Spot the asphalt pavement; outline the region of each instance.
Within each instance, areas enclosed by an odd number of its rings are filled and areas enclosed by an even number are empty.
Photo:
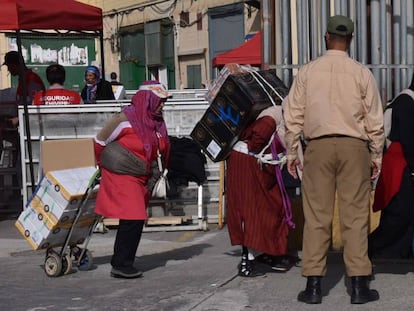
[[[75,267],[68,274],[57,277],[48,277],[44,271],[45,251],[34,251],[15,228],[13,220],[0,221],[0,310],[20,311],[55,310],[115,310],[141,310],[214,311],[289,310],[383,310],[403,311],[414,310],[414,261],[384,261],[375,263],[375,277],[370,286],[380,291],[380,301],[362,305],[350,305],[349,282],[345,277],[341,252],[330,252],[328,259],[328,273],[322,283],[324,297],[321,305],[307,305],[296,301],[297,293],[304,288],[306,279],[301,276],[301,266],[294,266],[290,271],[283,273],[272,272],[264,266],[259,267],[267,272],[264,276],[253,278],[244,278],[237,276],[237,266],[240,256],[240,249],[230,244],[226,227],[220,231],[215,224],[209,224],[209,231],[144,232],[137,254],[136,266],[144,272],[143,277],[129,280],[110,278],[110,261],[116,229],[111,229],[106,234],[94,233],[87,248],[92,252],[94,265],[90,271],[80,271]]]

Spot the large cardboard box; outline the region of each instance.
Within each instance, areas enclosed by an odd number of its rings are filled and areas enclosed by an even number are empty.
[[[80,139],[70,139],[46,140],[41,142],[41,161],[42,171],[45,173],[51,171],[74,168],[95,166],[96,161],[95,160],[93,140],[92,138],[84,138]]]
[[[214,94],[215,98],[201,119],[196,125],[190,135],[202,148],[212,161],[216,162],[224,160],[230,152],[232,147],[237,141],[239,136],[244,129],[253,122],[262,110],[274,104],[281,104],[282,99],[287,95],[288,90],[280,79],[276,75],[274,70],[267,70],[265,71],[259,71],[255,74],[250,72],[245,72],[228,75],[218,91]]]
[[[70,243],[77,244],[83,243],[96,217],[93,211],[94,207],[94,200],[97,191],[96,187],[90,194],[88,200],[85,201],[85,194],[91,181],[97,169],[93,166],[91,167],[85,167],[53,171],[46,173],[29,203],[27,208],[22,212],[15,224],[17,228],[32,247],[35,250],[54,246],[63,245],[72,226],[74,229],[70,239]],[[79,209],[80,215],[78,222],[73,223]]]

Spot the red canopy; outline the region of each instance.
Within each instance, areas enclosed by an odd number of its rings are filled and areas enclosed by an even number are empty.
[[[79,31],[83,30],[88,31],[103,30],[102,11],[100,8],[72,0],[0,0],[0,30],[31,30],[36,29],[69,30]]]
[[[4,32],[11,31],[15,31],[17,40],[18,50],[21,55],[21,42],[20,31],[52,30],[83,31],[89,31],[95,33],[99,33],[100,37],[102,72],[104,76],[103,36],[103,31],[102,10],[96,7],[72,0],[0,0],[0,31]],[[29,162],[32,191],[35,192],[35,186],[33,162],[31,148],[30,132],[27,97],[23,96],[26,99],[23,101],[25,114],[24,113],[26,131],[28,138]],[[19,75],[23,82],[23,66],[21,63]],[[24,81],[22,84],[23,95],[27,90]]]
[[[248,64],[255,66],[260,66],[262,61],[261,56],[262,47],[261,46],[261,32],[257,32],[251,39],[237,47],[227,52],[216,55],[213,60],[213,67],[223,66],[229,63]]]

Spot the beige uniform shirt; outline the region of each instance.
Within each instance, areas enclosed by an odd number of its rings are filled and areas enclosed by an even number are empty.
[[[285,100],[285,109],[284,113],[286,129],[285,139],[289,160],[296,160],[299,140],[302,131],[306,141],[326,135],[344,135],[361,139],[368,142],[372,160],[381,165],[384,140],[383,121],[383,108],[375,79],[370,70],[366,67],[350,58],[346,52],[337,50],[328,50],[326,54],[303,66],[299,71]]]

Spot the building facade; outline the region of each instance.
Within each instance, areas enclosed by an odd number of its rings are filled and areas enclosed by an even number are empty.
[[[248,34],[254,33],[260,30],[260,17],[259,10],[248,1],[222,0],[195,0],[141,1],[109,0],[107,1],[89,1],[90,4],[101,6],[103,10],[105,50],[105,64],[107,73],[112,71],[119,72],[120,79],[125,84],[127,89],[135,89],[142,80],[154,78],[168,84],[169,88],[183,89],[188,88],[200,88],[212,78],[211,60],[217,53],[226,51],[244,42]]]
[[[398,91],[407,86],[412,76],[414,63],[414,5],[412,0],[308,0],[304,1],[290,0],[78,0],[103,9],[105,77],[109,80],[109,74],[114,71],[127,89],[136,89],[143,80],[155,78],[160,80],[172,89],[199,88],[215,77],[217,71],[212,65],[213,56],[237,47],[258,31],[262,31],[263,62],[274,68],[288,87],[291,83],[298,67],[325,53],[324,33],[328,16],[338,14],[347,15],[355,21],[355,36],[350,51],[351,57],[371,67],[379,85],[384,101],[391,99]],[[101,64],[101,55],[98,40],[94,39],[81,42],[81,38],[73,38],[76,51],[85,48],[88,64]],[[70,68],[68,87],[75,89],[83,84],[83,66],[75,65]],[[0,87],[4,88],[10,85],[10,78],[4,65],[1,69]],[[10,42],[3,37],[0,41],[0,58],[10,49]],[[34,69],[41,73],[45,68],[34,64]],[[34,38],[30,43],[37,43]]]

